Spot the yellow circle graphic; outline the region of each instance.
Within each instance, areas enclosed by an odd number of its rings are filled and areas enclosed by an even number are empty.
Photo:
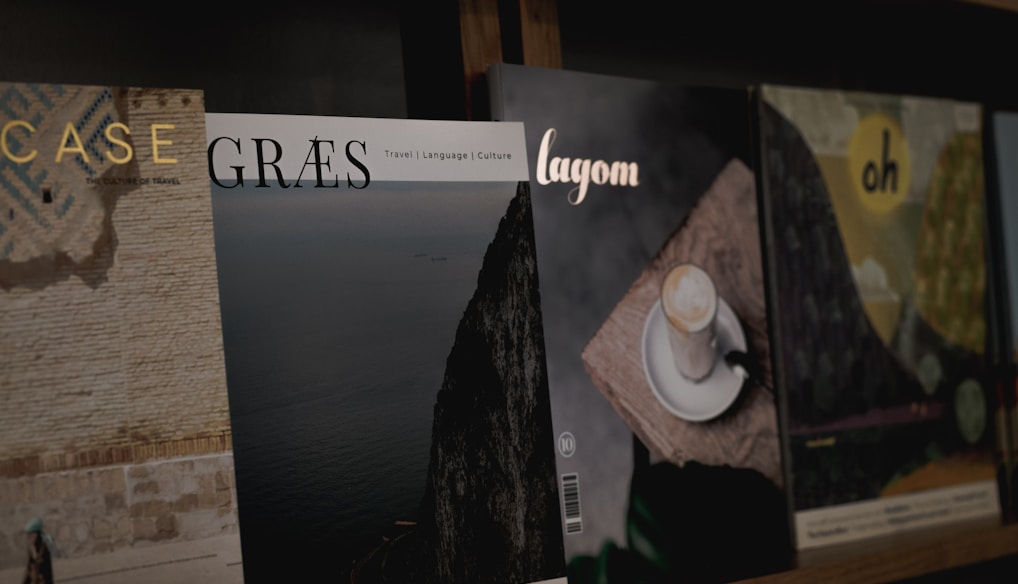
[[[848,149],[848,161],[853,186],[863,205],[869,212],[881,214],[892,211],[902,202],[908,192],[910,181],[910,165],[907,146],[898,121],[884,114],[872,114],[863,118],[857,126],[851,138]]]

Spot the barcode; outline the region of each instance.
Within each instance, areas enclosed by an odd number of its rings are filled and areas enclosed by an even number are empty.
[[[561,478],[563,495],[566,534],[577,534],[582,532],[582,525],[579,494],[578,477],[577,473],[563,474]]]

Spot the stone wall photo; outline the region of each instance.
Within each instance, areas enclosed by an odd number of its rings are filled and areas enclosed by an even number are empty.
[[[13,83],[0,84],[0,126],[4,129],[0,168],[0,344],[0,570],[24,563],[24,526],[33,517],[41,518],[63,558],[106,553],[127,547],[196,539],[229,533],[238,534],[229,405],[227,397],[211,207],[205,152],[204,98],[201,91]]]

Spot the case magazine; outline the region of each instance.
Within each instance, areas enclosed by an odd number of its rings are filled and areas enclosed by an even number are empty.
[[[243,582],[231,426],[224,363],[211,202],[207,176],[203,93],[196,90],[0,82],[0,344],[0,541],[0,580],[69,581],[76,579],[183,581],[200,574],[231,582]]]

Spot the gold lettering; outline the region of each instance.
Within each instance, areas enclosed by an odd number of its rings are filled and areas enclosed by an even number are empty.
[[[71,123],[69,121],[66,126],[64,134],[61,140],[61,145],[55,157],[55,162],[60,163],[65,152],[75,153],[74,152],[80,153],[86,163],[91,163],[78,134]],[[72,147],[67,146],[68,137],[73,137],[76,146]]]
[[[158,149],[159,145],[171,145],[173,142],[169,140],[159,140],[157,134],[159,130],[170,130],[175,129],[175,125],[171,124],[152,124],[151,127],[152,142],[153,162],[157,164],[177,164],[177,159],[173,158],[160,158]]]
[[[17,156],[11,152],[8,144],[7,137],[10,130],[15,127],[22,127],[28,130],[29,133],[34,133],[36,129],[27,122],[20,120],[14,120],[5,124],[0,132],[0,150],[7,158],[16,163],[25,163],[29,162],[35,158],[38,152],[34,149],[28,154],[24,156]]]
[[[115,122],[108,125],[105,130],[106,139],[125,150],[125,155],[121,157],[117,157],[112,151],[108,150],[104,153],[114,164],[125,164],[131,161],[133,157],[133,147],[126,141],[116,137],[112,133],[112,129],[117,129],[122,130],[125,136],[130,134],[130,130],[128,126],[119,122]]]

